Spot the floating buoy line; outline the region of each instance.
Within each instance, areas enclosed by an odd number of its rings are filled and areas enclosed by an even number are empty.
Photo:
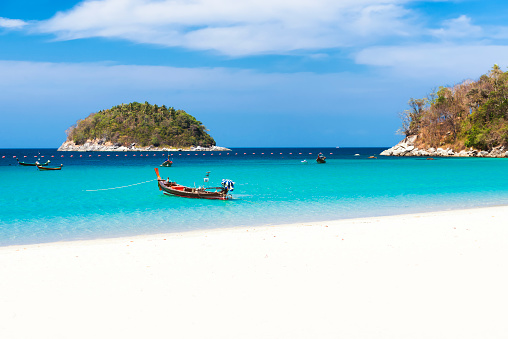
[[[124,158],[130,156],[134,157],[138,156],[143,157],[148,157],[181,156],[200,156],[198,155],[207,156],[221,156],[225,155],[229,156],[248,155],[307,155],[307,153],[299,152],[301,153],[295,153],[291,152],[287,153],[255,153],[257,152],[249,153],[245,152],[239,153],[228,152],[228,153],[198,153],[193,152],[189,153],[165,153],[160,155],[156,154],[151,155],[149,154],[123,154]],[[79,158],[102,157],[100,156],[111,157],[118,157],[122,156],[122,154],[88,154],[88,157],[80,153]],[[60,155],[61,158],[68,157],[72,158],[79,156],[75,154],[71,154],[69,155]],[[30,157],[26,155],[22,156],[17,156],[15,155],[11,158],[25,158]],[[44,158],[44,155],[35,155],[34,158]],[[4,155],[0,158],[4,159],[9,157]],[[55,158],[55,154],[47,157]],[[311,155],[315,153],[309,152],[308,155]],[[333,155],[333,152],[328,154]],[[318,152],[314,154],[318,154]]]

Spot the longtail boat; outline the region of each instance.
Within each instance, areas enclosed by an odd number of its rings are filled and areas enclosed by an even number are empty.
[[[158,168],[154,168],[156,172],[159,190],[163,191],[164,195],[172,195],[180,197],[205,199],[224,200],[233,199],[229,192],[234,190],[234,182],[228,179],[223,179],[222,182],[221,187],[206,187],[193,188],[177,184],[176,182],[163,179],[160,176]]]
[[[162,167],[171,167],[173,163],[173,161],[168,157],[169,158],[160,165]]]
[[[40,170],[61,170],[63,166],[63,164],[62,164],[58,167],[49,167],[43,166],[39,164],[37,164],[37,168]]]
[[[326,157],[321,153],[319,153],[316,160],[318,164],[319,163],[326,163],[326,159],[325,161]]]
[[[50,161],[49,159],[46,163],[42,164],[41,164],[37,161],[34,163],[32,163],[20,162],[18,158],[16,158],[17,161],[19,165],[24,166],[35,166],[40,165],[45,166],[49,165]]]

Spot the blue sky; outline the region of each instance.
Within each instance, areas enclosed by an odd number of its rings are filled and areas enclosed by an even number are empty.
[[[505,71],[508,65],[508,5],[505,1],[487,0],[424,1],[396,0],[102,0],[97,1],[49,0],[2,0],[0,4],[0,148],[56,148],[66,139],[65,130],[77,121],[96,111],[135,101],[170,106],[187,111],[205,124],[218,145],[233,147],[350,146],[391,146],[402,138],[395,133],[399,126],[398,112],[405,110],[410,97],[425,97],[435,87],[455,84],[467,79],[476,79],[497,63]]]

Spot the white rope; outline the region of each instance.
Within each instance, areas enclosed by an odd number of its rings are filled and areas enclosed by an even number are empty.
[[[102,189],[90,190],[84,190],[82,191],[92,192],[99,191],[112,190],[116,189],[125,188],[142,184],[154,181],[154,180],[158,180],[157,179],[154,179],[147,181],[133,184],[124,186],[109,188]]]

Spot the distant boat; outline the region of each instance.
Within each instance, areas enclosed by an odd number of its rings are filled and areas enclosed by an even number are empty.
[[[325,161],[326,157],[321,153],[319,153],[316,160],[318,164],[319,163],[326,163],[326,159]]]
[[[307,159],[306,161],[305,159],[301,161],[301,163],[306,164],[308,164]]]
[[[171,159],[168,157],[169,158],[160,165],[162,167],[171,167],[173,163]]]
[[[154,168],[157,175],[159,190],[163,191],[164,194],[168,195],[172,195],[180,197],[205,199],[224,200],[233,199],[230,193],[234,188],[234,182],[228,179],[223,179],[220,187],[206,187],[193,188],[177,184],[176,182],[165,180],[160,177],[158,168]],[[207,176],[208,179],[208,173]]]
[[[24,166],[36,166],[38,165],[45,166],[49,165],[50,161],[49,159],[46,163],[42,164],[41,164],[37,161],[34,163],[32,163],[20,162],[18,158],[16,158],[17,161],[19,165]]]
[[[373,156],[369,156],[368,159],[377,159],[377,157]]]
[[[37,163],[37,168],[40,170],[61,170],[63,166],[63,164],[62,164],[58,167],[48,167],[38,164]]]
[[[356,154],[353,156],[360,156],[360,154]]]

